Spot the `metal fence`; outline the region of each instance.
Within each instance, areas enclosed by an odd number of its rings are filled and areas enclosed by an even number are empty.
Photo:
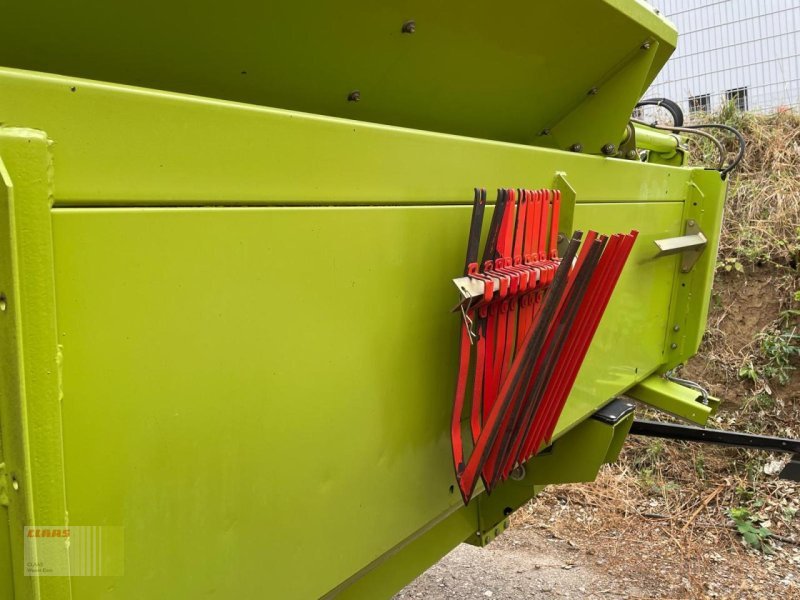
[[[677,50],[648,91],[646,97],[667,97],[679,103],[685,112],[717,110],[724,102],[732,101],[739,109],[767,112],[800,107],[800,0],[649,0],[651,4],[676,25],[680,33]]]

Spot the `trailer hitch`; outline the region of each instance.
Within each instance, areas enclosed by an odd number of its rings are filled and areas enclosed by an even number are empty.
[[[629,433],[635,435],[693,442],[708,443],[712,444],[773,452],[792,453],[792,457],[780,474],[781,478],[793,481],[800,481],[800,439],[795,439],[728,431],[677,424],[636,419],[633,423]]]

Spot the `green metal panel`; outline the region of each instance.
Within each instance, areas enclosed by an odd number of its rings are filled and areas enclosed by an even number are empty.
[[[9,3],[3,7],[3,20],[9,25],[0,40],[0,65],[128,84],[374,122],[499,140],[530,143],[587,100],[588,89],[602,86],[609,74],[618,71],[646,39],[657,41],[652,63],[616,101],[617,114],[603,112],[601,120],[583,120],[585,128],[602,128],[607,138],[622,132],[635,100],[648,86],[675,47],[677,36],[674,27],[639,0],[573,0],[568,4],[509,0],[501,8],[480,0],[378,2],[257,2],[241,0],[199,5],[153,0],[110,4],[101,0],[84,0],[79,7],[59,0]],[[412,18],[416,23],[415,34],[402,34],[402,24]],[[346,100],[353,90],[360,90],[360,102]]]
[[[0,423],[6,475],[10,482],[8,513],[15,595],[17,599],[40,598],[70,599],[70,581],[65,577],[24,577],[23,527],[36,525],[63,526],[67,521],[62,457],[59,348],[56,334],[53,257],[50,214],[52,165],[46,136],[41,132],[3,127],[0,131],[0,238],[2,245],[0,261],[0,347],[3,351],[0,363]]]
[[[460,207],[306,209],[60,210],[53,213],[60,340],[64,347],[64,448],[71,523],[121,525],[126,529],[126,573],[114,582],[115,597],[253,597],[263,590],[263,579],[240,574],[261,572],[267,556],[271,572],[283,574],[269,583],[275,597],[317,598],[461,501],[453,492],[447,424],[453,376],[452,344],[459,323],[448,312],[453,296],[441,265],[458,262],[470,212]],[[109,583],[100,578],[79,578],[72,583],[76,598],[97,598]],[[302,576],[314,564],[314,577]]]
[[[554,443],[549,451],[538,456],[530,466],[533,479],[539,485],[593,481],[603,463],[614,438],[615,426],[591,418],[585,420]]]
[[[10,524],[7,506],[2,506],[0,509],[0,597],[9,600],[14,600],[15,595],[14,590],[14,577],[13,560],[11,552]]]
[[[556,428],[556,436],[593,412],[607,400],[644,378],[663,362],[663,338],[670,309],[670,299],[677,256],[654,259],[656,252],[654,240],[679,235],[683,203],[644,202],[617,204],[577,204],[574,227],[584,229],[593,228],[605,232],[638,229],[640,234],[581,369],[568,402]]]
[[[655,259],[655,239],[680,235],[687,215],[696,213],[713,246],[724,187],[716,174],[360,123],[82,81],[71,92],[69,79],[2,69],[0,73],[0,121],[42,129],[15,140],[15,130],[0,129],[0,156],[30,192],[28,228],[3,227],[3,243],[55,256],[31,271],[55,280],[56,294],[41,312],[28,312],[41,348],[26,361],[26,369],[55,377],[59,343],[63,348],[63,419],[58,413],[58,386],[42,390],[31,426],[3,397],[3,448],[33,427],[38,443],[14,452],[31,460],[17,471],[48,486],[41,496],[24,492],[10,502],[12,512],[40,503],[45,514],[64,517],[63,481],[72,525],[124,525],[127,575],[116,579],[76,577],[46,599],[76,598],[245,597],[263,592],[263,580],[240,573],[261,573],[269,560],[275,596],[306,597],[351,588],[363,597],[384,596],[470,531],[490,531],[499,520],[459,506],[450,463],[447,424],[455,376],[458,318],[447,312],[455,300],[449,280],[460,269],[470,208],[464,203],[473,185],[570,186],[576,193],[575,225],[613,231],[637,228],[642,232],[556,431],[561,436],[613,396],[666,365],[675,315],[682,315],[687,346],[699,338],[710,277],[702,260],[694,274],[679,274],[678,256]],[[513,508],[534,492],[532,481],[506,483],[493,494],[493,501]],[[17,586],[39,585],[15,571]],[[59,338],[48,334],[57,308]],[[63,425],[64,463],[61,467],[60,429]],[[35,598],[27,588],[19,598]]]
[[[137,598],[147,589],[182,598],[216,592],[247,597],[262,588],[261,580],[240,578],[240,570],[255,571],[265,555],[276,572],[298,574],[271,582],[279,597],[318,597],[461,503],[454,493],[447,435],[458,320],[446,312],[453,300],[447,273],[461,258],[469,208],[445,206],[394,208],[133,209],[58,209],[53,213],[60,340],[64,349],[64,442],[71,523],[121,525],[126,529],[126,575],[113,583],[118,598]],[[561,422],[562,430],[630,383],[659,365],[672,261],[651,261],[623,280],[594,352],[607,353],[609,346],[623,347],[611,360],[589,360]],[[678,227],[680,203],[580,206],[575,218],[595,220],[602,227],[625,228],[649,215],[643,239],[660,237]],[[102,580],[81,577],[72,583],[76,598],[95,598],[107,584]],[[309,564],[317,565],[314,579],[299,576]],[[322,539],[349,550],[337,554]],[[642,301],[643,292],[664,302]]]
[[[695,169],[688,187],[683,218],[684,225],[692,219],[708,239],[708,244],[691,271],[681,272],[679,261],[676,261],[671,320],[672,326],[668,328],[668,337],[665,343],[665,369],[671,368],[685,361],[696,353],[704,335],[716,265],[719,241],[727,189],[727,184],[716,171]]]
[[[231,103],[5,69],[0,69],[0,121],[8,125],[24,125],[45,131],[55,141],[51,149],[58,172],[54,182],[54,203],[63,206],[370,204],[459,204],[473,185],[539,187],[552,186],[556,172],[565,172],[580,202],[685,201],[692,170],[655,166],[631,161],[592,157],[546,149],[380,126]]]

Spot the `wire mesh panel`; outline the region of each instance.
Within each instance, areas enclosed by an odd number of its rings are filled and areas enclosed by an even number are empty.
[[[647,96],[667,97],[679,103],[688,113],[713,111],[729,101],[738,109],[767,112],[800,106],[800,2],[796,0],[764,0],[756,3],[751,0],[650,0],[651,4],[674,23],[680,32],[677,50],[648,91]]]

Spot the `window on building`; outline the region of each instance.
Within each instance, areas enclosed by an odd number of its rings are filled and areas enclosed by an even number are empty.
[[[747,87],[741,87],[725,91],[725,97],[727,102],[731,102],[737,110],[743,111],[747,110]]]
[[[689,113],[709,112],[710,106],[710,94],[703,94],[700,95],[689,97]]]

